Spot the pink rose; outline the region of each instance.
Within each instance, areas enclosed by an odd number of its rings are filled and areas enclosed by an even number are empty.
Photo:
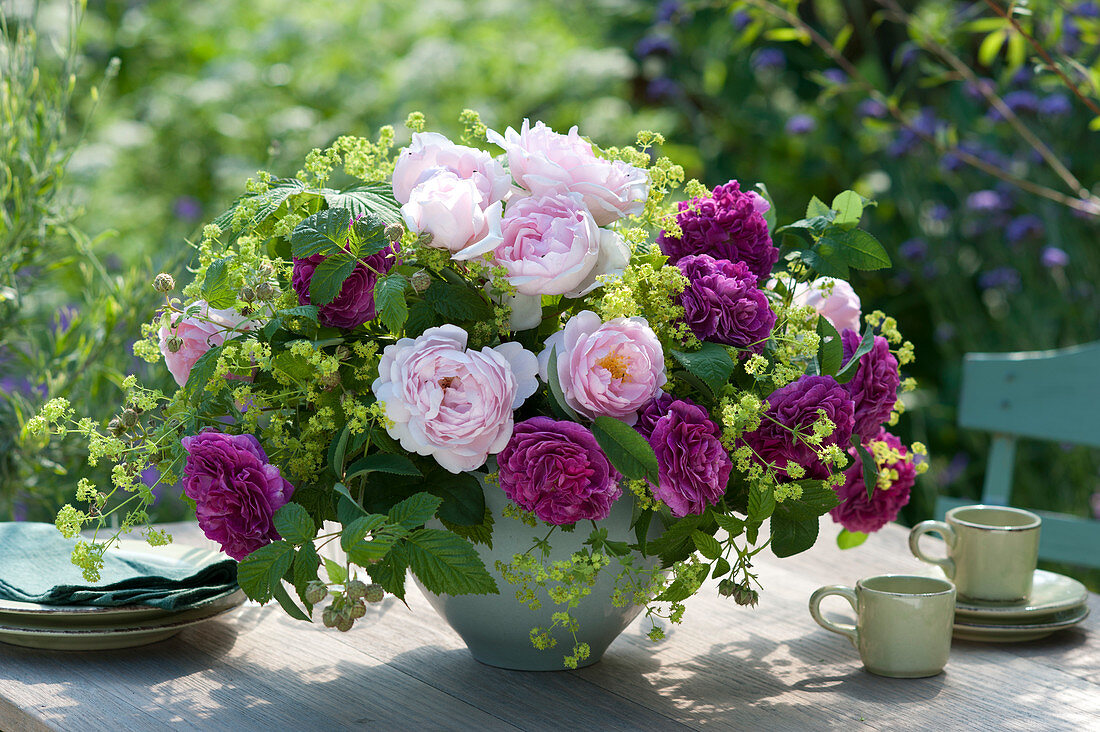
[[[558,377],[567,404],[578,413],[590,419],[600,415],[615,416],[631,426],[637,421],[639,409],[657,396],[666,380],[663,350],[654,332],[642,317],[617,318],[603,324],[594,312],[584,311],[571,318],[564,329],[550,336],[539,358],[539,372],[544,381],[548,381],[550,354],[556,348]]]
[[[812,307],[821,315],[828,319],[840,333],[847,328],[860,332],[861,300],[847,281],[825,277],[821,277],[810,283],[801,283],[796,286],[792,301],[794,305]]]
[[[181,387],[186,384],[191,370],[200,357],[212,348],[222,345],[226,340],[234,338],[241,332],[255,327],[260,324],[241,315],[232,309],[212,309],[205,301],[199,300],[187,309],[193,313],[186,316],[175,315],[171,326],[161,326],[159,333],[159,346],[170,372]],[[168,340],[174,336],[182,341],[180,348],[174,352],[168,349]]]
[[[500,227],[502,205],[499,201],[489,205],[473,180],[460,177],[449,170],[436,169],[436,171],[413,189],[409,199],[402,207],[403,218],[411,230],[432,235],[431,246],[457,252],[474,244],[480,244],[489,248],[495,247],[501,240]]]
[[[627,215],[637,215],[642,212],[648,193],[648,177],[645,171],[621,161],[610,161],[596,156],[590,143],[581,138],[575,125],[567,135],[557,133],[539,121],[531,128],[528,120],[524,120],[520,133],[509,127],[503,136],[491,130],[487,133],[488,140],[504,148],[508,158],[510,173],[519,184],[535,195],[543,195],[555,191],[568,191],[581,194],[597,225],[605,226]]]
[[[570,297],[580,297],[598,286],[597,275],[621,273],[629,258],[629,250],[617,234],[598,227],[587,209],[581,196],[575,193],[558,193],[544,196],[530,196],[510,203],[502,224],[503,241],[491,251],[492,259],[508,271],[508,279],[520,295],[566,295]],[[455,259],[467,259],[491,252],[483,242],[455,255]]]
[[[513,432],[513,412],[538,388],[536,356],[513,341],[479,351],[466,350],[467,332],[449,324],[431,328],[415,339],[404,338],[385,348],[379,366],[379,377],[372,383],[372,390],[393,424],[386,429],[405,449],[423,455],[432,455],[442,467],[454,473],[472,470],[482,465],[490,454],[496,454],[506,446]]]
[[[495,159],[487,152],[475,148],[457,145],[439,133],[414,133],[410,145],[401,151],[393,175],[393,187],[395,198],[402,204],[408,203],[414,188],[441,168],[454,173],[460,178],[471,180],[488,204],[502,200],[510,190],[512,180],[501,162]]]

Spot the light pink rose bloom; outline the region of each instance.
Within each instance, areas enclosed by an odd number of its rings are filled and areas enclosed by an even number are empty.
[[[755,212],[762,215],[769,211],[771,207],[771,205],[765,198],[755,191],[746,191],[751,200]]]
[[[428,329],[416,339],[404,338],[385,348],[379,366],[379,376],[372,384],[371,389],[394,425],[386,429],[406,450],[434,457],[441,466],[453,473],[473,470],[483,465],[489,455],[500,452],[509,441],[513,430],[513,412],[538,388],[536,356],[513,341],[479,351],[466,350],[467,332],[457,326],[449,324]]]
[[[622,273],[629,258],[629,250],[617,234],[597,226],[579,193],[557,193],[544,196],[530,196],[510,203],[502,223],[503,241],[491,250],[483,243],[467,248],[453,257],[460,260],[486,254],[507,270],[510,284],[514,285],[521,296],[564,295],[577,298],[596,288],[598,275]]]
[[[543,380],[548,382],[551,352],[556,350],[558,377],[566,403],[579,414],[591,419],[601,415],[616,417],[631,425],[636,423],[638,410],[658,394],[666,380],[663,350],[655,334],[643,317],[616,318],[604,324],[594,312],[583,311],[570,319],[564,329],[549,337],[539,357],[539,372]]]
[[[206,301],[199,300],[187,309],[194,314],[183,316],[175,315],[171,326],[162,326],[159,331],[159,347],[169,370],[179,385],[184,386],[194,365],[200,357],[212,348],[222,345],[226,340],[234,338],[242,331],[252,329],[260,324],[241,315],[232,309],[211,309]],[[173,353],[167,348],[167,342],[174,335],[182,340],[182,347]]]
[[[507,154],[510,172],[517,183],[536,195],[542,195],[555,191],[568,191],[581,194],[597,225],[605,226],[627,215],[641,214],[648,194],[649,183],[646,171],[621,161],[610,161],[596,156],[590,143],[581,138],[575,125],[567,135],[558,134],[540,121],[532,128],[525,119],[519,133],[509,127],[503,136],[491,130],[487,133],[488,140],[504,148]]]
[[[414,133],[410,145],[403,149],[396,163],[392,179],[395,198],[402,204],[408,203],[414,188],[440,169],[445,169],[473,182],[488,205],[506,198],[513,180],[500,161],[493,158],[488,152],[474,148],[455,144],[443,135],[436,133]]]
[[[792,301],[794,305],[812,307],[821,315],[828,319],[840,333],[846,328],[861,332],[861,300],[847,281],[822,276],[810,283],[801,283],[796,286]]]
[[[476,243],[493,249],[501,240],[500,228],[502,205],[499,201],[491,204],[484,199],[475,182],[444,169],[438,170],[414,188],[408,201],[402,207],[402,215],[409,230],[432,234],[431,247],[450,250],[453,254]]]

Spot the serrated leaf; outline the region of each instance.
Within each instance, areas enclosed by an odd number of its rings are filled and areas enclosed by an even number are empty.
[[[193,406],[197,406],[205,393],[205,387],[215,373],[219,356],[221,352],[221,346],[216,346],[200,356],[191,368],[184,388],[189,397],[190,402]]]
[[[749,522],[754,523],[758,525],[771,516],[775,509],[776,503],[772,487],[761,488],[758,484],[754,484],[749,492],[747,517]]]
[[[868,326],[863,335],[860,344],[849,359],[840,370],[836,373],[834,378],[841,384],[847,383],[855,374],[858,369],[859,359],[873,348],[875,336],[872,326]]]
[[[484,512],[482,521],[474,525],[468,525],[455,524],[440,516],[440,520],[444,527],[461,537],[475,544],[482,544],[492,550],[492,533],[495,520],[490,509],[486,508]]]
[[[831,258],[837,256],[835,246],[827,242],[826,246],[829,256],[820,253],[820,241],[817,249],[802,250],[800,254],[802,261],[818,273],[823,276],[845,279],[851,275],[848,266],[843,260]]]
[[[281,582],[276,582],[273,586],[273,595],[285,612],[293,618],[307,622],[312,622],[311,618],[304,612],[297,605],[290,596]]]
[[[298,595],[309,612],[312,612],[313,605],[307,601],[304,596],[307,585],[311,582],[318,579],[318,572],[320,564],[320,559],[312,542],[306,542],[296,554],[293,560],[292,572],[293,584]]]
[[[647,509],[640,512],[634,523],[634,530],[639,548],[643,555],[648,554],[647,548],[649,528],[652,522],[653,514],[653,509]]]
[[[294,258],[304,258],[316,255],[330,256],[343,252],[351,222],[351,212],[345,208],[330,208],[318,212],[305,219],[294,228],[290,238],[292,251]]]
[[[365,258],[375,254],[390,246],[391,242],[386,236],[386,222],[376,215],[372,214],[367,214],[354,220],[351,228],[354,234],[353,241],[353,251],[359,258]]]
[[[347,553],[350,561],[360,566],[366,567],[382,560],[386,557],[400,537],[392,533],[380,532],[373,535],[370,541],[364,540],[359,541],[349,547]]]
[[[720,393],[734,371],[736,366],[725,347],[715,343],[704,342],[698,351],[692,352],[687,352],[672,350],[673,357],[678,362],[689,372],[701,380],[716,394]]]
[[[837,212],[834,223],[839,226],[844,227],[857,226],[862,217],[863,209],[862,197],[854,191],[846,190],[839,194],[833,199],[831,208]]]
[[[841,230],[833,229],[821,238],[821,243],[828,242],[836,247],[839,255],[849,267],[864,271],[876,270],[892,267],[892,261],[881,243],[871,234],[861,229]]]
[[[273,515],[274,526],[283,539],[295,545],[302,545],[312,541],[316,534],[316,525],[304,507],[294,502],[290,502],[279,508]]]
[[[405,581],[408,568],[408,559],[403,544],[398,543],[381,560],[368,568],[368,572],[372,580],[382,586],[385,591],[404,601],[405,595]]]
[[[255,200],[254,211],[249,220],[243,223],[242,229],[251,229],[259,226],[278,211],[281,206],[292,196],[306,191],[307,187],[301,180],[291,178],[275,179],[269,186],[268,190],[261,194],[248,194],[237,199],[230,208],[215,219],[213,223],[226,232],[231,230],[236,211],[244,200]]]
[[[337,584],[344,584],[348,578],[347,572],[345,567],[331,559],[326,557],[324,560],[325,569],[330,582]]]
[[[350,253],[340,250],[340,252],[327,257],[315,269],[311,278],[309,294],[310,304],[321,306],[330,304],[340,293],[344,283],[356,268],[357,260]]]
[[[276,315],[286,318],[297,317],[305,318],[316,323],[318,320],[319,307],[315,305],[301,305],[295,307],[284,309],[277,312]]]
[[[664,566],[668,566],[677,561],[683,561],[695,550],[694,543],[691,538],[694,530],[707,530],[705,515],[689,515],[666,523],[666,529],[659,537],[648,542],[648,551],[650,555],[655,554],[659,555]]]
[[[851,532],[842,528],[837,537],[837,544],[840,549],[850,549],[858,546],[865,542],[869,535],[861,532]]]
[[[816,542],[819,530],[819,521],[816,517],[810,520],[797,521],[789,519],[777,513],[772,516],[770,524],[770,545],[774,555],[781,558],[792,556],[808,549]]]
[[[328,464],[330,469],[337,479],[344,478],[344,466],[347,446],[350,438],[350,430],[346,425],[337,433],[329,445],[328,454]]]
[[[731,567],[728,561],[724,558],[719,558],[716,563],[712,575],[711,574],[712,579],[716,579],[730,573]]]
[[[388,330],[395,334],[402,333],[409,314],[405,293],[408,282],[407,278],[400,274],[390,274],[378,279],[375,286],[374,297],[379,319]]]
[[[405,543],[410,567],[427,589],[433,593],[454,595],[465,594],[494,594],[498,592],[497,585],[482,563],[476,551],[469,542],[447,531],[436,529],[418,529],[408,536]]]
[[[379,514],[368,514],[355,520],[343,528],[341,535],[341,546],[346,553],[355,544],[363,540],[367,534],[380,528],[386,524],[387,517]]]
[[[426,480],[424,486],[426,490],[442,499],[438,512],[439,517],[453,524],[468,526],[475,526],[483,521],[486,509],[483,490],[480,482],[470,473],[453,474],[443,469],[432,473]]]
[[[827,216],[830,212],[830,207],[828,206],[815,195],[811,199],[807,206],[805,216],[806,219],[810,219],[816,216]]]
[[[427,302],[421,300],[410,306],[405,326],[405,336],[414,338],[420,335],[429,328],[437,326],[443,322],[435,311]]]
[[[290,567],[294,554],[294,548],[286,541],[277,541],[257,549],[238,564],[238,584],[250,599],[263,603],[271,599],[276,586]]]
[[[394,198],[391,185],[384,183],[368,183],[340,191],[325,189],[323,195],[329,208],[344,208],[349,210],[353,217],[375,215],[388,224],[402,223],[400,206]]]
[[[230,259],[223,258],[212,262],[208,267],[204,277],[202,290],[203,296],[211,308],[224,309],[232,307],[237,302],[237,290],[231,285],[229,267]]]
[[[817,357],[821,374],[831,376],[837,373],[843,363],[843,347],[841,338],[834,325],[822,314],[818,319],[816,330],[820,340]]]
[[[657,595],[654,599],[660,602],[680,602],[694,595],[705,578],[708,570],[708,565],[700,564],[686,569],[680,577],[672,582],[664,591]]]
[[[623,422],[612,417],[601,415],[596,418],[592,426],[592,432],[609,461],[628,480],[648,480],[654,485],[659,484],[659,464],[654,450],[641,434]]]
[[[424,298],[435,311],[449,322],[475,320],[480,321],[492,318],[492,309],[479,292],[463,284],[450,283],[434,279],[429,288],[424,294]]]
[[[419,492],[400,502],[391,508],[388,515],[389,521],[400,525],[410,530],[422,525],[434,517],[442,501],[439,497],[426,492]]]
[[[721,546],[714,536],[705,533],[696,529],[692,533],[692,539],[697,550],[705,557],[711,560],[715,560],[719,558],[721,554]]]
[[[784,518],[793,521],[800,521],[814,519],[826,513],[837,505],[839,501],[836,492],[827,486],[820,480],[809,479],[796,482],[803,494],[797,499],[789,498],[782,502],[777,502],[772,515],[780,515]]]
[[[375,453],[364,457],[350,465],[347,470],[345,478],[349,481],[357,477],[373,472],[380,472],[397,475],[408,476],[420,476],[421,472],[411,460],[404,455],[381,453]]]
[[[744,530],[745,522],[739,518],[715,512],[714,518],[720,528],[726,531],[730,538],[736,537]]]

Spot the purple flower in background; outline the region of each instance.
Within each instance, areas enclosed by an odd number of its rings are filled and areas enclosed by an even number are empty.
[[[982,78],[974,82],[967,81],[964,85],[964,93],[971,99],[975,101],[980,101],[986,99],[986,93],[991,94],[995,93],[996,89],[996,84],[990,79]]]
[[[1068,115],[1072,110],[1070,99],[1066,94],[1060,93],[1054,93],[1040,100],[1038,110],[1042,116],[1057,117]]]
[[[1026,65],[1023,65],[1015,71],[1010,80],[1010,83],[1018,86],[1026,86],[1033,80],[1034,74],[1030,67]]]
[[[960,478],[965,472],[970,463],[970,458],[968,454],[962,451],[958,451],[952,458],[946,468],[942,471],[938,477],[939,484],[944,487],[948,486]]]
[[[873,348],[861,357],[851,380],[843,385],[854,403],[854,424],[852,432],[866,440],[877,434],[882,424],[889,418],[897,399],[897,391],[900,384],[899,362],[890,351],[888,341],[883,336],[875,336]],[[841,334],[845,365],[850,361],[861,341],[860,333],[846,328]]]
[[[938,129],[943,126],[942,122],[936,118],[934,110],[927,107],[921,109],[919,113],[909,121],[907,126],[900,128],[895,139],[888,148],[887,153],[894,157],[900,157],[916,149],[921,144],[922,138],[934,137]]]
[[[895,56],[896,63],[902,68],[906,68],[916,61],[919,54],[920,50],[917,46],[909,44],[903,44],[898,50]]]
[[[655,23],[666,23],[680,20],[682,3],[677,0],[663,0],[657,8],[655,14]]]
[[[346,329],[352,329],[376,317],[374,290],[378,277],[377,272],[386,273],[395,264],[397,243],[365,258],[364,262],[360,262],[344,282],[340,291],[331,302],[319,308],[319,321],[322,325]],[[326,258],[322,255],[316,255],[306,258],[294,258],[292,285],[297,294],[300,306],[310,304],[310,285],[315,270]]]
[[[270,463],[258,440],[252,435],[230,435],[207,430],[195,436],[184,437],[181,442],[188,455],[184,468],[183,486],[185,495],[195,501],[198,523],[207,537],[221,545],[224,553],[240,561],[257,549],[281,538],[273,524],[273,513],[289,501],[294,488],[281,474],[279,468]]]
[[[941,202],[936,202],[929,208],[928,213],[930,219],[934,221],[941,222],[949,220],[951,216],[951,209],[946,205]]]
[[[68,331],[74,318],[79,315],[79,310],[73,305],[65,305],[58,310],[55,316],[55,320],[58,332],[64,332]]]
[[[663,232],[659,239],[660,248],[673,264],[686,256],[694,254],[708,254],[717,259],[745,262],[758,280],[768,277],[779,256],[778,249],[773,245],[763,213],[766,209],[763,199],[755,193],[741,191],[738,181],[732,180],[726,184],[716,187],[709,198],[680,202],[677,217],[681,230],[680,238],[672,237]]]
[[[914,238],[902,243],[899,247],[899,252],[903,258],[912,261],[921,261],[927,256],[928,250],[928,244],[922,239],[918,238]]]
[[[857,107],[857,116],[861,118],[872,118],[881,119],[886,117],[889,112],[887,106],[882,102],[876,99],[868,98],[861,101]]]
[[[600,520],[607,517],[613,504],[623,493],[618,483],[620,476],[607,459],[591,432],[580,424],[569,421],[559,421],[539,416],[517,424],[506,446],[497,456],[500,486],[509,499],[547,523],[557,525],[570,524],[582,520]]]
[[[1005,202],[1001,194],[993,190],[986,189],[977,191],[970,194],[967,199],[966,205],[972,211],[982,213],[998,212],[1005,208]]]
[[[1008,93],[1002,98],[1008,108],[1018,115],[1023,114],[1033,114],[1038,112],[1040,103],[1038,97],[1032,92],[1025,90],[1017,90]],[[1003,120],[1004,117],[998,108],[990,108],[986,116],[990,120],[995,122]]]
[[[956,329],[954,325],[949,323],[941,323],[936,326],[934,333],[934,340],[938,343],[946,343],[950,341],[955,337]]]
[[[736,32],[742,32],[752,21],[752,16],[747,12],[743,10],[738,10],[730,16],[730,22]]]
[[[845,482],[835,490],[841,503],[829,511],[833,520],[852,532],[871,533],[879,530],[887,523],[896,519],[900,509],[909,502],[911,490],[916,478],[916,464],[909,458],[907,449],[898,438],[882,429],[867,445],[869,452],[874,450],[873,442],[885,442],[891,456],[900,455],[901,459],[888,459],[877,467],[896,473],[896,477],[889,481],[889,485],[878,485],[868,499],[863,477],[861,463],[854,448],[848,451],[854,462],[845,472]]]
[[[634,48],[634,54],[639,58],[644,58],[651,55],[662,54],[671,55],[675,54],[678,49],[677,45],[674,39],[661,35],[648,35],[640,39],[636,44]]]
[[[173,211],[176,218],[186,222],[196,221],[202,217],[202,206],[199,200],[190,196],[181,196],[176,199],[173,206]]]
[[[653,101],[659,101],[674,98],[679,96],[681,92],[681,85],[673,79],[661,76],[654,79],[649,82],[646,88],[646,97]]]
[[[1006,237],[1010,243],[1017,243],[1025,239],[1035,237],[1040,237],[1044,234],[1045,228],[1042,221],[1038,216],[1031,214],[1025,214],[1012,219],[1007,225],[1005,229]]]
[[[679,517],[702,514],[708,505],[716,504],[724,494],[732,468],[732,462],[720,439],[721,430],[709,417],[703,408],[685,401],[676,400],[669,405],[668,412],[655,423],[649,442],[657,456],[659,467],[659,484],[652,487],[654,496],[668,505],[673,515]]]
[[[1075,5],[1070,12],[1075,16],[1087,18],[1100,18],[1100,4],[1093,0],[1084,0]]]
[[[806,468],[806,479],[824,479],[831,473],[829,466],[821,462],[813,448],[794,436],[792,429],[808,435],[818,418],[818,410],[824,410],[825,416],[835,424],[833,435],[824,438],[822,446],[834,444],[847,447],[852,433],[855,406],[847,391],[831,377],[805,375],[796,381],[773,392],[767,398],[768,407],[765,417],[757,429],[744,435],[739,442],[752,448],[756,455],[777,467],[776,472],[780,479],[789,477],[784,468],[790,460]]]
[[[822,76],[828,81],[833,84],[845,84],[848,80],[848,75],[842,70],[838,68],[829,68],[822,72]]]
[[[816,128],[816,122],[811,116],[803,114],[797,114],[788,119],[785,126],[785,130],[788,135],[802,135],[812,133]]]
[[[685,311],[685,320],[698,339],[749,349],[757,354],[762,351],[777,319],[765,294],[757,286],[757,279],[746,263],[717,260],[707,254],[683,256],[676,264],[690,282],[678,298]]]
[[[786,66],[786,59],[784,54],[781,50],[773,48],[765,48],[758,51],[753,57],[751,61],[751,65],[754,70],[761,71],[776,71],[783,70]]]
[[[998,289],[1002,289],[1011,292],[1017,292],[1020,288],[1021,280],[1019,272],[1015,269],[1011,267],[998,267],[980,274],[978,283],[981,290]]]
[[[1065,251],[1058,247],[1048,246],[1043,249],[1041,253],[1040,260],[1043,266],[1047,268],[1059,268],[1067,266],[1070,260],[1068,255]]]

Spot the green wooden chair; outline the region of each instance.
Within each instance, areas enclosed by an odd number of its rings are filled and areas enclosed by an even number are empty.
[[[958,419],[959,426],[993,432],[981,503],[1009,506],[1017,438],[1027,438],[1100,447],[1100,341],[1089,344],[1050,351],[1007,353],[972,353],[965,356]],[[1040,559],[1100,569],[1100,521],[1040,511],[1043,521],[1039,553]],[[940,496],[935,511],[940,519],[948,509],[974,501]]]

